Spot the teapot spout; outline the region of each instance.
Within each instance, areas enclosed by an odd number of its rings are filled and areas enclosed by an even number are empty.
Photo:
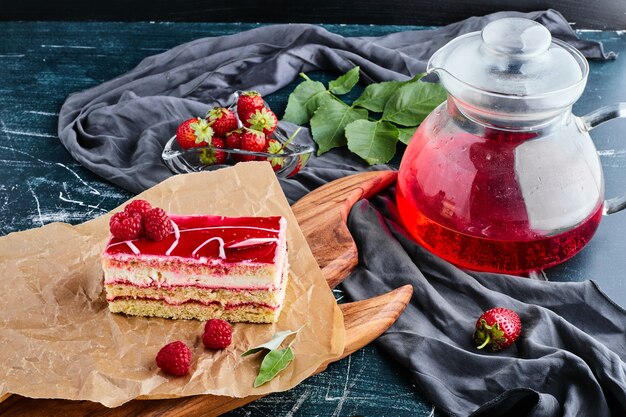
[[[428,62],[426,70],[426,74],[436,74],[439,79],[439,82],[443,85],[446,90],[450,91],[447,85],[447,78],[455,78],[450,72],[447,66],[448,58],[451,49],[453,49],[450,44],[454,44],[457,40],[453,40],[441,48],[436,51],[431,57]],[[456,80],[459,82],[461,80]]]
[[[443,52],[442,54],[443,48],[438,50],[433,54],[429,60],[427,65],[426,72],[428,74],[434,73],[440,76],[442,70],[444,70],[442,64],[443,59],[442,58]]]

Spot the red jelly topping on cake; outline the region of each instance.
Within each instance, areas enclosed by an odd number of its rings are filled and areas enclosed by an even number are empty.
[[[219,259],[225,262],[231,262],[252,261],[262,263],[273,263],[278,242],[281,217],[246,217],[232,218],[216,216],[184,216],[170,215],[175,230],[160,241],[154,241],[143,238],[129,241],[125,241],[112,237],[105,252],[110,255],[119,254],[137,254],[157,256],[170,256],[199,259]]]

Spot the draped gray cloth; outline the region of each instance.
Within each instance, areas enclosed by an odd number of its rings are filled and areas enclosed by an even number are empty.
[[[351,213],[350,226],[359,247],[360,263],[353,275],[344,282],[344,290],[354,299],[366,298],[410,282],[416,292],[404,315],[378,342],[410,371],[419,390],[440,409],[452,415],[499,416],[626,416],[625,312],[606,300],[592,283],[548,283],[491,274],[465,273],[427,252],[405,236],[393,215],[392,191],[369,202],[361,202]],[[312,25],[280,25],[263,27],[231,36],[199,39],[146,59],[130,72],[96,87],[70,96],[60,111],[58,131],[61,142],[81,164],[102,177],[130,191],[138,193],[172,175],[159,157],[164,145],[182,120],[205,113],[215,102],[224,105],[233,91],[256,89],[266,96],[295,80],[298,73],[321,69],[339,74],[359,64],[364,82],[405,79],[424,71],[430,54],[458,35],[480,29],[491,20],[511,15],[532,18],[547,26],[554,35],[574,45],[590,59],[613,58],[597,43],[580,40],[557,11],[525,13],[505,12],[470,19],[438,29],[395,33],[380,37],[346,38]],[[479,312],[498,304],[519,310],[525,328],[520,341],[503,353],[479,353],[471,346],[471,331]],[[315,188],[334,179],[368,169],[389,169],[385,166],[369,167],[344,149],[337,149],[315,158],[295,177],[280,182],[291,203]],[[307,130],[297,138],[311,141]],[[288,133],[296,126],[281,123]]]
[[[532,18],[547,26],[554,35],[573,44],[589,58],[604,58],[605,54],[597,43],[580,40],[558,12],[550,10],[546,12],[521,13],[505,12],[474,18],[433,30],[399,32],[380,37],[347,38],[313,25],[279,25],[262,27],[234,35],[199,39],[145,59],[131,71],[91,89],[71,95],[61,108],[58,127],[59,138],[74,158],[96,174],[132,192],[138,193],[172,175],[160,158],[163,147],[181,121],[205,113],[215,102],[224,105],[233,91],[255,89],[265,96],[292,82],[300,72],[323,70],[341,74],[359,64],[364,82],[376,82],[395,79],[407,79],[425,70],[428,59],[432,53],[459,34],[479,30],[490,21],[510,15]],[[364,167],[352,157],[348,163],[328,162],[332,154],[324,158],[314,158],[306,171],[306,184],[319,185]],[[291,184],[290,188],[299,188],[299,196],[311,188]]]
[[[351,210],[348,225],[359,249],[359,267],[341,286],[352,299],[362,299],[381,294],[410,283],[415,290],[410,304],[394,325],[378,339],[378,344],[409,371],[421,392],[444,412],[454,416],[491,417],[626,416],[626,312],[605,296],[594,282],[550,282],[496,274],[463,271],[434,255],[413,241],[399,224],[393,188],[369,201],[361,201]],[[506,350],[496,353],[477,350],[472,339],[473,327],[481,313],[497,305],[515,310],[520,316],[523,328],[519,340]]]

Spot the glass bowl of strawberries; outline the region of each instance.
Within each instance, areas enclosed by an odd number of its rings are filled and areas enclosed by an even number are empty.
[[[313,146],[294,143],[299,129],[289,136],[279,125],[276,116],[268,107],[260,94],[254,91],[234,93],[231,107],[212,107],[206,116],[193,118],[183,121],[178,127],[175,134],[166,144],[162,153],[162,159],[173,173],[187,173],[217,169],[240,162],[253,161],[269,161],[277,176],[288,177],[295,175],[305,166],[314,151]]]

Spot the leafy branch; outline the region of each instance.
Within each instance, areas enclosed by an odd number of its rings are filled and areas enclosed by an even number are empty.
[[[424,74],[420,74],[407,81],[392,81],[370,84],[352,104],[345,103],[338,96],[346,94],[358,83],[360,71],[358,65],[335,80],[331,81],[327,89],[322,82],[312,80],[305,74],[300,74],[304,79],[290,95],[283,119],[299,125],[310,123],[312,134],[318,146],[318,156],[334,148],[348,145],[349,150],[358,155],[371,165],[389,162],[395,154],[397,141],[408,144],[417,127],[431,111],[446,99],[446,92],[440,85],[421,81]],[[370,112],[374,113],[379,118],[372,118]]]
[[[263,359],[257,376],[253,384],[255,388],[260,386],[273,379],[279,373],[283,370],[294,360],[295,356],[292,346],[295,339],[285,348],[279,349],[280,346],[286,338],[297,333],[300,329],[293,331],[284,331],[274,334],[270,340],[258,346],[252,348],[248,350],[241,355],[243,357],[265,351],[267,352]]]

